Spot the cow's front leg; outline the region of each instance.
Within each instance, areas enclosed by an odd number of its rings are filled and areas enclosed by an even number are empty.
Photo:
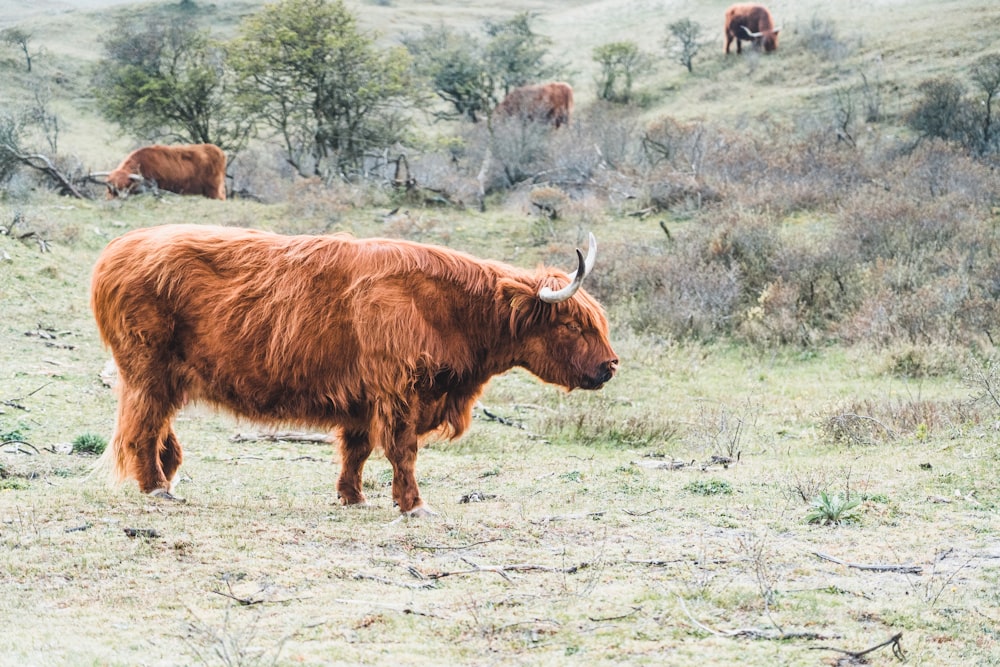
[[[365,504],[366,500],[362,490],[362,475],[364,466],[372,451],[373,447],[368,433],[363,431],[352,431],[345,429],[340,433],[340,446],[341,470],[337,485],[338,494],[342,503],[346,505],[354,505]]]

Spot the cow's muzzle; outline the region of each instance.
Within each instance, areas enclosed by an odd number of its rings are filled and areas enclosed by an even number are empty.
[[[581,388],[586,389],[598,389],[613,378],[618,368],[618,359],[614,359],[603,363],[599,366],[595,375],[584,379]]]

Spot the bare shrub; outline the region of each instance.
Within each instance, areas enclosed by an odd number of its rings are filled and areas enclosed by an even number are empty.
[[[475,170],[471,171],[463,165],[459,158],[476,159],[481,160],[483,155],[455,146],[422,153],[410,157],[410,173],[426,198],[434,193],[440,193],[441,202],[461,206],[473,206],[478,197],[478,185],[474,176]],[[432,203],[425,199],[422,204]]]
[[[920,345],[908,344],[888,349],[885,353],[880,370],[884,373],[906,378],[947,377],[955,375],[961,371],[965,362],[965,352],[952,345],[939,343]]]
[[[494,119],[490,146],[495,167],[492,173],[491,184],[495,188],[504,189],[533,178],[549,167],[549,147],[552,131],[547,123],[537,122],[513,115]]]
[[[748,398],[737,409],[726,405],[707,406],[702,409],[697,420],[684,440],[690,445],[718,456],[726,457],[734,461],[738,459],[747,441],[753,437],[762,408],[760,404]]]
[[[919,85],[917,91],[921,98],[910,110],[906,116],[906,123],[922,137],[954,141],[963,146],[970,147],[976,144],[979,138],[978,131],[977,110],[971,101],[966,98],[966,87],[959,81],[952,77],[939,77],[935,79],[926,80]]]
[[[775,260],[782,246],[782,242],[773,223],[768,215],[738,210],[725,210],[717,213],[714,226],[710,229],[704,250],[706,258],[711,262],[718,262],[727,267],[739,267],[742,292],[747,302],[754,301],[767,285],[777,277],[775,270],[776,264]]]
[[[654,288],[645,299],[637,299],[631,322],[636,331],[646,331],[677,338],[710,339],[729,332],[735,319],[741,294],[742,275],[739,265],[707,260],[696,246],[681,246],[658,266],[655,275],[657,280]]]
[[[739,338],[759,347],[768,347],[796,342],[804,344],[809,343],[809,337],[802,320],[799,304],[799,288],[787,283],[780,277],[774,281],[766,285],[758,297],[757,304],[744,311],[736,333]]]
[[[637,161],[639,153],[639,110],[633,107],[601,102],[592,105],[585,111],[577,114],[566,132],[561,130],[555,138],[554,159],[564,170],[568,169],[578,174],[591,174],[596,168],[608,168],[618,170],[626,170]]]
[[[981,360],[974,358],[969,359],[963,374],[963,383],[977,392],[973,400],[978,403],[986,403],[989,409],[995,410],[1000,409],[1000,359],[994,354]]]
[[[703,123],[685,123],[669,117],[662,117],[649,123],[643,132],[641,143],[644,158],[650,166],[655,167],[666,165],[677,171],[686,172],[697,176],[701,171],[704,157],[708,149],[709,133]]]
[[[905,435],[922,439],[935,432],[957,429],[961,425],[979,423],[981,417],[969,402],[955,401],[938,401],[918,399],[866,399],[852,402],[833,410],[821,420],[821,431],[825,439],[835,444],[848,445],[872,445],[892,441]]]
[[[836,60],[842,60],[852,54],[858,45],[839,36],[835,22],[830,19],[814,15],[806,25],[800,30],[801,40],[807,50],[820,57],[825,61]]]
[[[289,190],[294,182],[295,172],[276,152],[265,147],[252,146],[241,151],[238,157],[227,165],[227,176],[230,180],[230,191],[233,196],[268,202],[276,202],[288,199]]]

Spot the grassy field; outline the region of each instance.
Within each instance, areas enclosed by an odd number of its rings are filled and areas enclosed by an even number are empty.
[[[24,212],[26,225],[52,240],[45,254],[32,239],[0,237],[3,353],[2,426],[4,445],[0,489],[1,664],[13,664],[476,664],[816,664],[903,634],[902,647],[912,664],[995,664],[1000,658],[998,638],[997,439],[995,424],[964,424],[946,407],[974,393],[956,377],[909,381],[884,373],[885,360],[874,353],[828,348],[811,354],[654,342],[617,329],[613,339],[623,361],[621,374],[601,392],[565,394],[518,372],[495,379],[467,437],[455,443],[432,443],[422,453],[417,470],[424,495],[441,517],[393,524],[388,463],[378,456],[365,471],[371,509],[345,509],[336,505],[331,445],[312,442],[236,442],[261,429],[200,407],[185,409],[177,423],[187,453],[179,489],[187,505],[152,502],[131,486],[110,490],[87,475],[94,459],[64,450],[84,434],[111,434],[115,398],[99,377],[106,361],[87,308],[88,268],[107,239],[131,227],[194,219],[294,231],[315,221],[289,222],[280,206],[178,198],[73,204],[42,197]],[[833,438],[828,420],[865,400],[878,406],[930,406],[939,418],[915,433],[853,441]],[[439,217],[431,238],[530,266],[534,261],[491,233],[527,222],[465,213]],[[864,499],[850,522],[827,526],[807,523],[808,501],[822,491]],[[384,231],[367,211],[347,214],[335,226],[366,236]],[[821,559],[817,552],[855,564],[913,566],[901,572],[868,571]],[[875,665],[894,662],[887,647],[869,656]],[[599,234],[622,233],[611,221]]]
[[[304,191],[282,203],[141,197],[121,202],[73,201],[38,191],[0,201],[0,366],[0,665],[614,665],[895,665],[892,645],[861,653],[897,636],[909,665],[1000,665],[1000,431],[996,406],[972,403],[985,389],[960,363],[917,379],[898,372],[905,349],[827,346],[769,348],[728,342],[684,343],[625,327],[628,293],[606,300],[622,371],[601,392],[566,394],[517,371],[493,380],[464,439],[425,446],[416,467],[423,495],[440,517],[396,523],[387,461],[377,454],[365,470],[366,509],[344,508],[336,503],[333,447],[325,442],[289,438],[198,405],[185,409],[175,425],[186,451],[178,491],[187,504],[163,503],[89,476],[95,458],[72,450],[72,442],[111,436],[116,400],[103,375],[110,354],[101,348],[88,304],[89,271],[106,242],[129,229],[174,221],[254,226],[289,233],[344,231],[431,241],[528,268],[555,256],[570,269],[585,223],[605,249],[624,238],[652,247],[665,241],[657,221],[602,212],[569,222],[546,244],[531,243],[537,221],[512,204],[487,211],[411,208],[405,217],[388,218],[388,206],[351,207],[348,194]],[[633,39],[656,52],[670,20],[687,15],[702,23],[711,42],[693,76],[664,60],[642,85],[651,100],[643,115],[715,120],[739,129],[765,111],[821,114],[836,89],[878,69],[897,112],[925,77],[961,71],[991,43],[1000,9],[985,0],[841,2],[775,2],[770,5],[784,31],[777,57],[722,58],[721,15],[728,2],[553,2],[507,2],[506,10],[537,10],[541,27],[573,65],[579,105],[593,95],[592,47],[615,39]],[[92,169],[105,169],[134,143],[97,118],[86,84],[100,32],[123,3],[45,3],[0,9],[0,28],[20,24],[32,30],[40,75],[64,74],[52,102],[66,122],[59,146]],[[431,21],[474,29],[496,3],[394,2],[348,4],[388,41]],[[859,504],[832,524],[808,522],[813,502],[825,492],[832,505],[848,497]],[[261,2],[210,4],[222,35]],[[835,21],[836,50],[818,54],[813,18]],[[14,98],[27,90],[10,51],[0,92]],[[677,238],[699,223],[680,216],[668,222]],[[794,235],[810,217],[801,211],[785,230]]]

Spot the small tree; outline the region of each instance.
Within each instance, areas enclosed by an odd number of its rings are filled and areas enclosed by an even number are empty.
[[[522,12],[505,21],[487,21],[484,25],[484,31],[488,38],[484,54],[488,74],[499,88],[495,101],[499,101],[514,88],[524,85],[532,81],[550,77],[554,74],[556,68],[550,68],[543,64],[551,40],[535,32],[533,24],[534,14],[527,12]]]
[[[977,60],[972,66],[971,79],[976,86],[985,96],[982,123],[982,153],[1000,150],[1000,135],[995,126],[993,115],[993,106],[995,101],[1000,93],[1000,54],[988,54]]]
[[[482,36],[459,32],[445,26],[426,28],[421,36],[405,36],[403,42],[413,58],[416,72],[427,79],[435,94],[449,104],[449,110],[435,114],[445,118],[464,118],[476,122],[489,115],[494,107],[516,86],[555,76],[560,66],[545,64],[550,40],[534,31],[534,15],[526,12],[504,21],[486,21],[482,27]]]
[[[0,185],[6,184],[18,170],[21,164],[17,156],[21,151],[20,147],[24,125],[23,119],[17,114],[8,109],[0,109]]]
[[[189,18],[176,18],[167,22],[129,17],[118,21],[113,29],[103,36],[104,56],[99,63],[95,80],[95,92],[103,115],[126,130],[136,133],[147,140],[168,139],[194,143],[214,143],[230,153],[237,152],[245,145],[252,127],[251,119],[236,105],[232,81],[222,47],[210,40],[207,31],[199,30]]]
[[[425,27],[422,36],[405,36],[403,42],[413,58],[416,72],[427,79],[429,86],[440,99],[447,103],[449,110],[433,112],[439,118],[464,118],[475,123],[488,113],[493,95],[493,85],[477,41],[471,34],[457,32],[442,25],[435,27]]]
[[[700,25],[689,18],[685,18],[668,25],[669,35],[665,40],[664,45],[672,54],[677,62],[686,67],[690,74],[693,70],[693,62],[694,58],[704,45],[701,39],[702,29]]]
[[[21,50],[25,59],[27,72],[32,72],[32,58],[29,49],[29,44],[32,34],[23,29],[17,27],[13,27],[0,31],[0,41],[15,47]]]
[[[302,175],[327,176],[361,171],[365,154],[397,142],[404,138],[401,111],[412,96],[409,75],[411,61],[405,50],[397,48],[383,53],[375,49],[374,38],[359,31],[356,19],[340,0],[283,0],[265,7],[245,20],[230,51],[233,65],[239,75],[241,99],[282,142],[287,161]]]
[[[627,103],[631,100],[633,83],[636,77],[650,69],[651,65],[650,59],[640,51],[636,43],[629,41],[623,41],[605,44],[594,48],[592,58],[600,67],[600,74],[596,82],[598,98],[613,102]]]

